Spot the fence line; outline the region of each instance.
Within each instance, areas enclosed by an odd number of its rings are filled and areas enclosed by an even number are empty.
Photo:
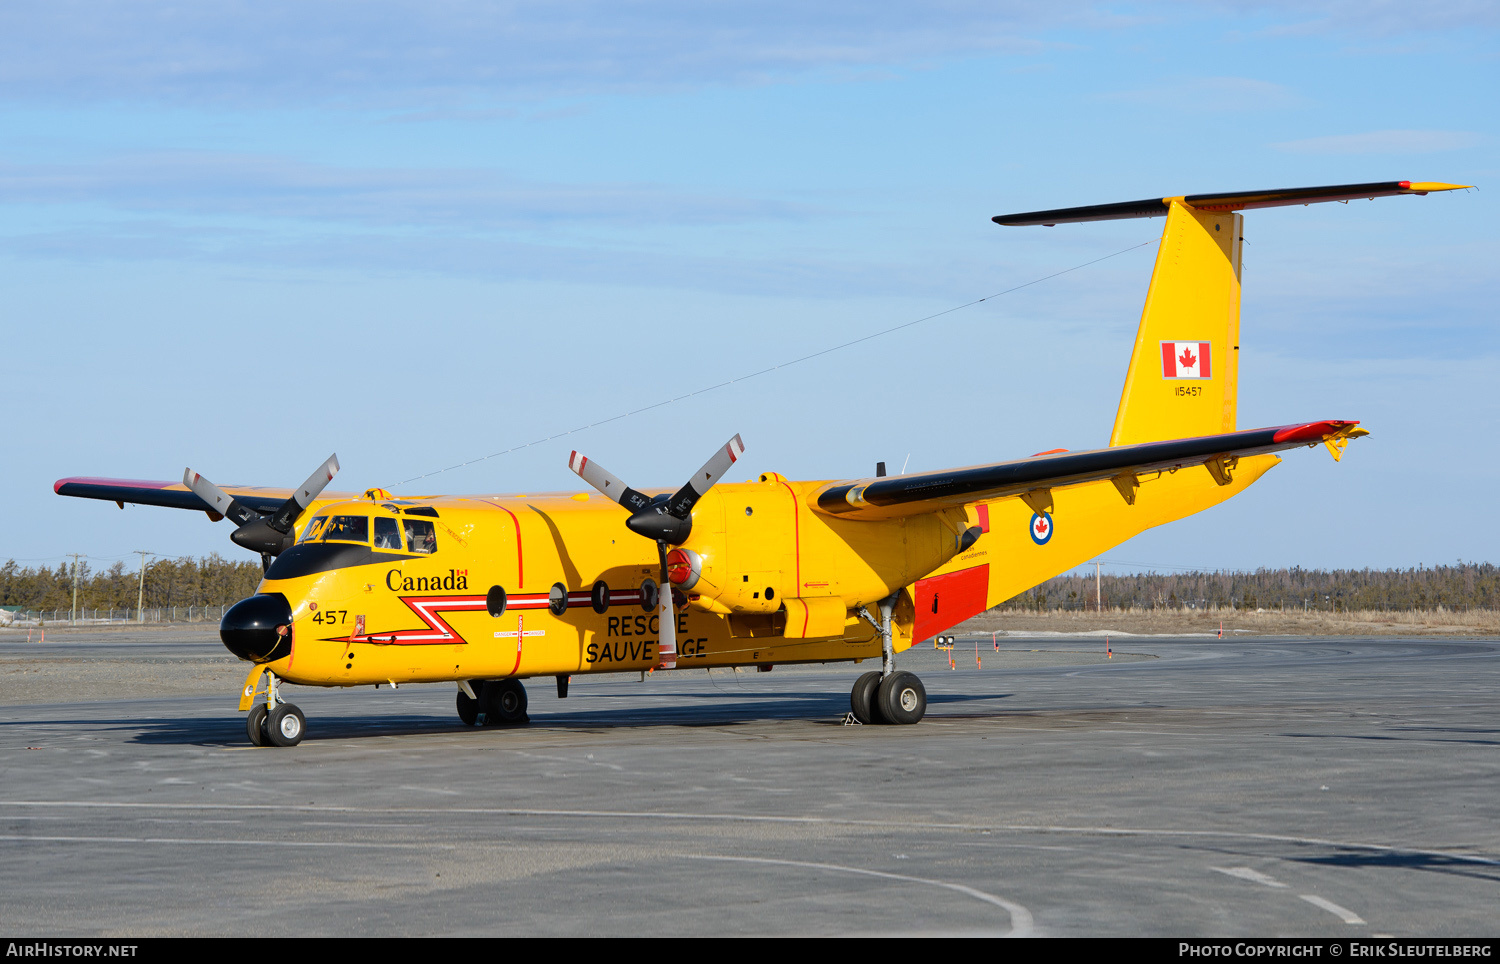
[[[160,624],[220,622],[229,605],[212,606],[189,606],[115,609],[45,610],[0,611],[0,627],[122,625],[146,623]]]

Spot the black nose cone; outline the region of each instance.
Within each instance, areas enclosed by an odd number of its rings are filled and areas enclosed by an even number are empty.
[[[271,662],[289,655],[291,651],[291,635],[292,613],[286,597],[279,593],[254,595],[242,600],[229,609],[222,618],[220,632],[224,645],[239,658],[258,663]]]

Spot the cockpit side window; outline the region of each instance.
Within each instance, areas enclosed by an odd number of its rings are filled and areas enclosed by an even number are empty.
[[[304,531],[299,541],[302,543],[310,542],[319,540],[323,529],[328,521],[328,517],[324,516],[319,516],[311,520]]]
[[[418,519],[404,518],[403,523],[408,547],[411,552],[429,554],[436,551],[435,527],[432,522]]]
[[[391,549],[399,551],[402,547],[401,543],[399,523],[397,519],[389,517],[375,517],[373,526],[374,532],[373,548],[378,549]]]
[[[369,516],[340,515],[331,517],[321,537],[324,541],[335,541],[365,543],[369,543]]]

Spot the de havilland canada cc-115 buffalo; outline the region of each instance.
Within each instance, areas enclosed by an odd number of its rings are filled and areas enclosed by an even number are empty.
[[[678,490],[635,489],[575,451],[568,466],[594,490],[533,495],[399,496],[374,488],[359,496],[323,492],[339,467],[331,457],[299,490],[217,485],[189,469],[181,483],[67,477],[54,485],[61,495],[199,510],[234,522],[233,542],[262,555],[266,570],[256,594],[229,608],[219,628],[226,648],[253,665],[240,695],[254,744],[296,745],[306,733],[303,713],[283,698],[280,682],[329,687],[449,681],[457,684],[457,713],[465,724],[516,725],[528,720],[524,678],[555,677],[560,697],[574,674],[880,659],[880,669],[857,677],[850,710],[860,722],[910,724],[923,718],[927,698],[918,677],[895,668],[895,655],[1152,527],[1204,510],[1240,492],[1279,462],[1276,451],[1322,444],[1338,459],[1349,440],[1367,434],[1355,421],[1330,419],[1237,430],[1242,209],[1449,191],[1463,186],[1403,181],[1165,198],[995,217],[1009,227],[1165,215],[1164,230],[1107,449],[1043,452],[1032,457],[938,471],[843,480],[795,481],[770,471],[744,483],[720,482],[745,450],[736,435]]]

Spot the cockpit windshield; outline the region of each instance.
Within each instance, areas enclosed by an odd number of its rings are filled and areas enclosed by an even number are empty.
[[[434,523],[425,519],[395,518],[376,516],[373,520],[373,549],[402,551],[404,537],[405,550],[412,553],[429,554],[436,552],[437,544]],[[363,515],[316,516],[308,523],[299,543],[338,542],[371,544],[371,518]]]
[[[330,517],[328,523],[324,528],[320,538],[321,541],[331,541],[365,543],[369,543],[369,517],[362,515],[340,515]]]

